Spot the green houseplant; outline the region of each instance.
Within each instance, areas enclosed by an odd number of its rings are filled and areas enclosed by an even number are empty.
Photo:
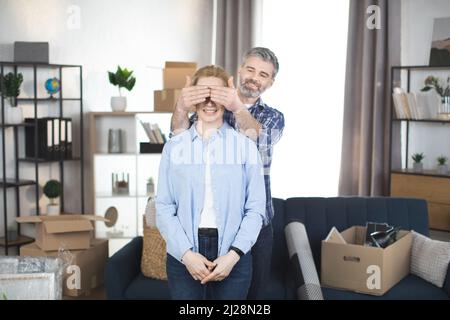
[[[126,97],[122,96],[121,88],[125,88],[129,91],[131,91],[135,85],[137,79],[131,75],[134,73],[126,68],[121,68],[119,65],[115,73],[108,71],[109,82],[113,85],[118,87],[119,94],[118,98],[117,96],[111,97],[111,106],[113,111],[125,111],[127,104]]]
[[[413,165],[413,170],[416,172],[422,172],[423,170],[423,165],[422,161],[425,157],[423,153],[416,153],[412,155],[412,158],[414,162]]]
[[[447,164],[448,158],[442,155],[437,158],[438,167],[437,165],[437,170],[439,174],[447,174],[448,170]]]
[[[59,215],[60,213],[60,208],[59,204],[54,200],[61,196],[61,185],[59,181],[55,180],[49,180],[45,185],[43,191],[45,195],[49,198],[50,202],[47,206],[47,214],[50,215]]]
[[[23,82],[23,75],[20,73],[16,74],[11,72],[3,76],[0,75],[0,90],[1,96],[9,102],[9,106],[7,105],[5,109],[5,123],[14,124],[18,124],[23,122],[23,117],[22,110],[17,104],[17,98],[20,94],[20,88]]]

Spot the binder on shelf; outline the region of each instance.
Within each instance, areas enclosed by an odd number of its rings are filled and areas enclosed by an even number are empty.
[[[50,117],[37,118],[38,136],[38,153],[37,158],[48,160],[57,160],[61,157],[64,159],[70,159],[72,156],[72,127],[70,118],[62,118],[62,119]],[[25,153],[26,157],[33,158],[35,157],[34,149],[35,145],[35,140],[34,127],[25,127]],[[26,118],[25,123],[34,123],[34,118]]]
[[[48,159],[53,159],[54,155],[54,148],[53,141],[54,143],[53,132],[53,119],[49,117],[43,118],[37,118],[37,130],[38,134],[37,137],[38,143],[37,152],[38,150],[37,158]],[[35,128],[31,126],[25,128],[25,157],[35,158]],[[26,123],[34,123],[35,119],[33,118],[27,118],[23,121]]]
[[[67,118],[66,121],[66,139],[65,158],[67,159],[71,159],[73,155],[72,152],[72,120],[69,118]]]

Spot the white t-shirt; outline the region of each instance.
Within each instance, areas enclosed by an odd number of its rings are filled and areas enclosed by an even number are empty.
[[[210,160],[209,146],[206,147],[205,176],[205,193],[203,207],[201,214],[199,228],[217,228],[216,217],[216,212],[214,208],[214,202],[212,188],[212,186]]]

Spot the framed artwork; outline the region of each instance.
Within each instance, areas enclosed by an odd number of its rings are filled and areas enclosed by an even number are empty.
[[[22,274],[0,274],[0,295],[2,299],[15,300],[53,300],[57,298],[55,273],[26,273]]]
[[[429,65],[432,66],[450,66],[450,17],[448,18],[438,18],[434,20],[434,24],[431,47]]]

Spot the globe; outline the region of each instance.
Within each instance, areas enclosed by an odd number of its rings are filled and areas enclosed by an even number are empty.
[[[48,79],[45,83],[45,87],[47,91],[51,96],[51,98],[53,98],[53,94],[55,94],[59,92],[61,87],[60,82],[57,78],[50,78],[52,79]]]

